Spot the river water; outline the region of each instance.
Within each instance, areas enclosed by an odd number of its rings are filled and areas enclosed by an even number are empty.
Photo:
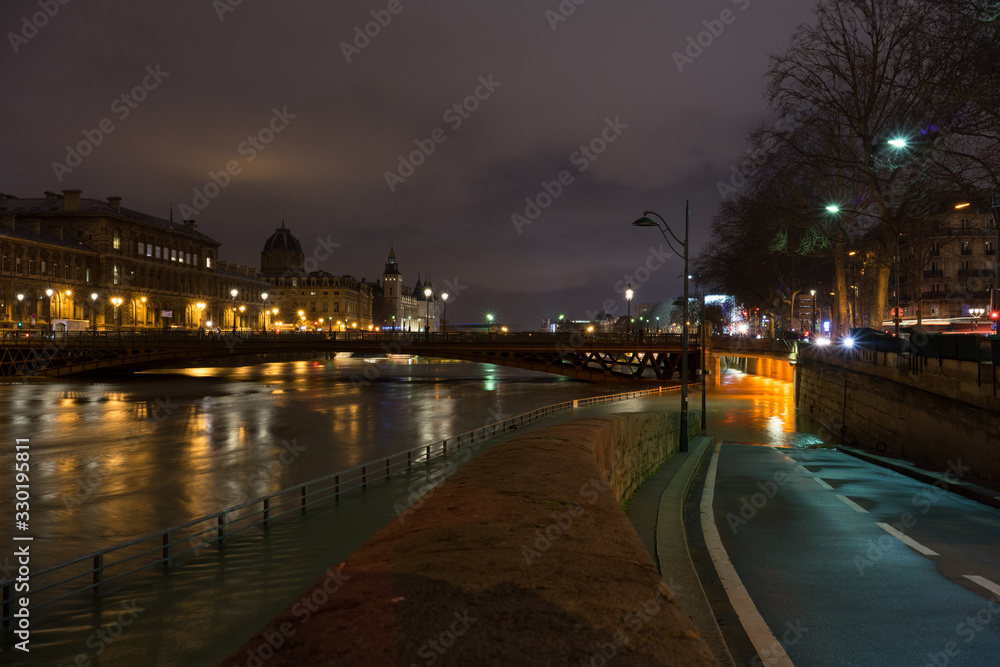
[[[34,537],[32,569],[37,570],[267,494],[411,448],[432,443],[535,408],[576,398],[614,393],[617,389],[534,372],[481,364],[415,358],[405,361],[352,358],[317,361],[295,361],[234,368],[199,368],[143,373],[102,382],[69,380],[0,385],[0,490],[0,517],[14,517],[14,439],[30,439],[30,535]],[[6,544],[15,528],[12,520],[0,524],[0,539]]]

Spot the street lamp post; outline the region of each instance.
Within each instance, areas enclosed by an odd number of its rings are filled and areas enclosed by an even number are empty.
[[[51,300],[54,292],[51,288],[47,288],[45,293],[47,297],[47,315],[48,323],[51,330],[52,327],[52,309]]]
[[[263,327],[266,334],[267,328],[267,310],[266,303],[269,296],[268,292],[262,292],[261,297],[264,305],[263,312],[264,320]]]
[[[634,295],[634,292],[629,284],[625,292],[625,296],[627,303],[627,331],[630,336],[631,330],[631,324],[630,307],[631,301]]]
[[[983,315],[986,312],[984,308],[975,307],[969,309],[970,316],[972,317],[972,331],[977,333],[978,329],[978,321]]]
[[[446,313],[447,301],[450,295],[446,292],[442,292],[441,296],[443,304],[443,312],[442,327],[443,333],[447,334],[447,324]]]
[[[684,261],[683,327],[682,340],[681,375],[681,418],[679,451],[688,452],[688,342],[689,337],[688,320],[689,276],[688,272],[689,254],[689,201],[685,202],[685,229],[683,242],[674,234],[663,217],[653,211],[645,211],[642,217],[631,224],[635,226],[658,228],[672,250],[677,254],[682,254]],[[683,249],[683,253],[678,253],[667,234],[668,233]],[[650,219],[649,215],[655,215],[660,222]]]
[[[23,304],[24,294],[19,292],[16,296],[18,303],[18,328],[21,328],[23,325]]]
[[[818,338],[815,331],[816,327],[816,289],[810,290],[811,300],[811,320],[810,335],[814,341]]]
[[[430,327],[430,306],[431,302],[430,300],[433,293],[432,289],[428,287],[424,289],[425,303],[425,332],[429,337]]]
[[[92,331],[96,337],[96,302],[98,298],[98,293],[91,293],[92,305],[91,311],[92,327]]]
[[[121,329],[121,323],[119,317],[120,312],[119,308],[123,301],[121,297],[113,297],[112,302],[114,306],[114,313],[113,320],[118,328]]]
[[[233,308],[233,323],[232,332],[234,336],[236,332],[236,297],[238,293],[237,289],[233,288],[230,293],[232,298]]]

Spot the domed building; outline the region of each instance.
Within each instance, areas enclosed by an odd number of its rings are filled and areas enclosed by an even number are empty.
[[[368,329],[373,323],[372,316],[375,286],[348,275],[336,276],[324,270],[307,270],[307,262],[301,244],[283,222],[267,240],[261,252],[260,277],[272,285],[272,327],[282,323],[280,328],[299,327],[328,330]],[[318,266],[317,258],[311,257],[309,263]],[[323,250],[324,259],[328,253]]]
[[[305,257],[298,239],[293,236],[282,221],[281,225],[267,240],[261,253],[261,274],[266,277],[299,274],[304,273],[304,265]]]

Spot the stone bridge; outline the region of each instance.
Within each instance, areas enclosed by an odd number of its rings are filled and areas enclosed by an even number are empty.
[[[160,367],[204,363],[220,359],[280,353],[303,354],[350,352],[371,355],[417,355],[493,364],[551,373],[591,382],[679,382],[682,342],[680,334],[471,333],[402,333],[340,332],[305,333],[169,331],[116,331],[53,333],[5,331],[0,339],[0,379],[36,376],[56,377],[107,372],[132,372]],[[784,342],[712,336],[704,344],[708,367],[716,369],[712,379],[717,379],[721,357],[743,357],[788,363],[789,352]],[[692,335],[689,342],[689,367],[692,378],[700,367],[701,348],[699,336]]]

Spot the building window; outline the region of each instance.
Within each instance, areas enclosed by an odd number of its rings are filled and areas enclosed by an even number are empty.
[[[137,245],[137,254],[142,255],[146,254],[145,253],[144,246],[144,242],[138,242]]]
[[[198,265],[198,255],[196,254],[194,254],[193,259],[193,265],[196,266]]]
[[[152,245],[147,243],[146,246],[146,251],[145,253],[147,257],[152,257],[153,251],[153,247]]]
[[[340,312],[339,307],[339,303],[334,303],[334,312]]]
[[[85,272],[85,280],[86,282],[90,282],[90,270],[88,267]]]
[[[206,268],[212,268],[212,260],[211,256],[207,256],[206,259]]]
[[[316,312],[316,303],[314,302],[312,303],[311,304],[310,311],[312,312]]]
[[[994,254],[994,245],[993,241],[986,241],[985,244],[985,250],[986,254]]]
[[[171,249],[170,252],[170,257],[171,261],[176,261],[177,259],[177,253],[176,249]]]
[[[28,273],[29,275],[33,275],[35,271],[34,268],[34,261],[33,259],[29,259],[28,264]]]
[[[186,262],[187,264],[191,264],[192,262],[192,258],[191,253],[185,253],[186,255]]]
[[[156,245],[155,250],[155,258],[157,259],[161,259],[161,247]]]
[[[971,241],[963,241],[961,244],[961,254],[966,255],[971,254]]]
[[[961,262],[961,270],[965,271],[969,271],[971,268],[971,262],[966,260]]]
[[[180,263],[184,263],[184,253],[182,250],[179,254],[178,261]]]
[[[46,261],[42,259],[41,264],[41,275],[47,275],[46,272],[47,267],[46,265]]]
[[[121,249],[121,238],[120,233],[116,231],[113,238],[113,247],[116,251]]]
[[[120,285],[120,269],[119,265],[114,265],[113,270],[113,285]]]

